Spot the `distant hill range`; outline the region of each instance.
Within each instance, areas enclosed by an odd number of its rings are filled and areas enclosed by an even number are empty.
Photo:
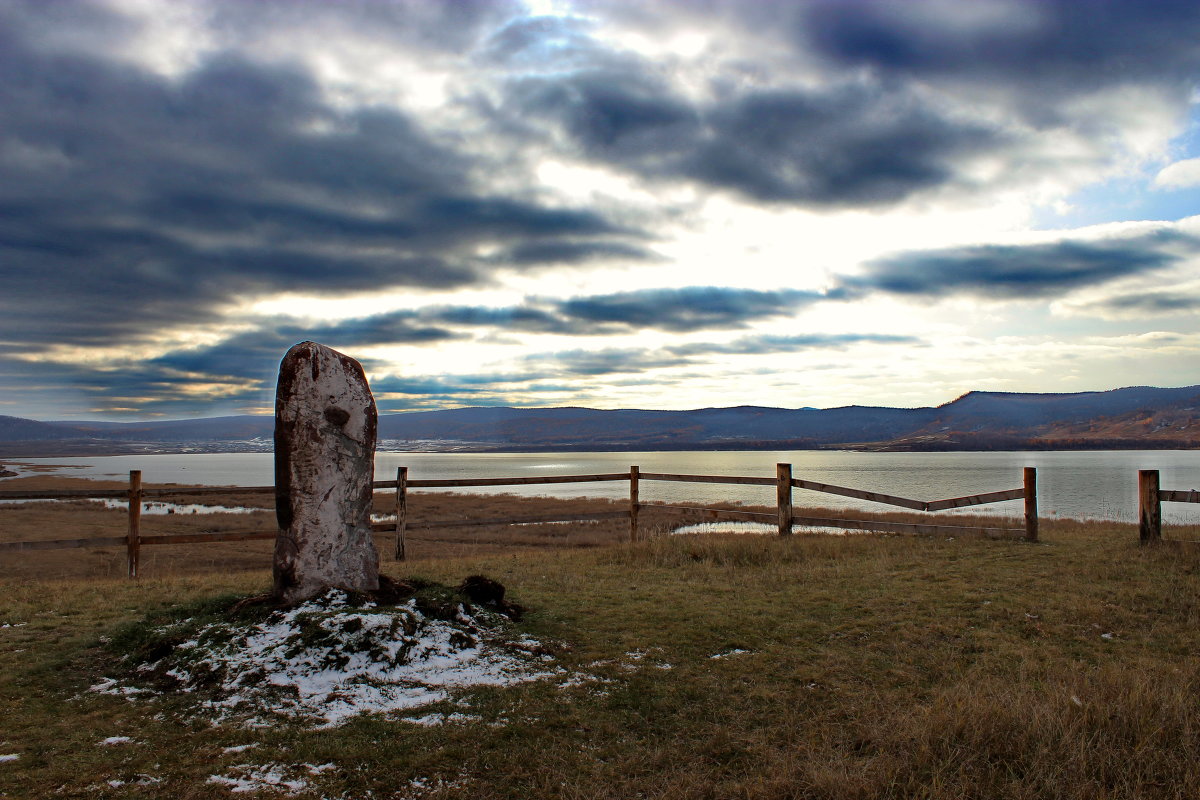
[[[1101,392],[1058,394],[971,392],[936,408],[909,409],[859,406],[824,409],[787,409],[747,406],[676,411],[482,407],[383,415],[378,428],[382,448],[399,450],[468,451],[765,449],[970,450],[1049,449],[1184,449],[1200,447],[1200,385],[1177,388],[1131,387]],[[270,451],[274,420],[268,416],[240,416],[157,422],[47,422],[0,416],[0,457],[112,453]]]

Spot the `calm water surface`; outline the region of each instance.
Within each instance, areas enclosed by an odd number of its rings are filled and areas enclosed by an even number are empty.
[[[874,453],[811,451],[687,451],[681,452],[565,453],[504,454],[379,452],[376,457],[376,479],[394,479],[397,466],[408,466],[410,479],[510,477],[621,472],[636,464],[645,472],[774,477],[776,462],[792,463],[795,477],[924,500],[932,500],[1021,487],[1023,466],[1038,468],[1040,514],[1135,522],[1137,511],[1136,479],[1138,469],[1160,469],[1163,489],[1200,489],[1200,451],[1004,452],[974,453]],[[19,464],[62,465],[55,471],[62,475],[95,478],[124,478],[131,469],[142,469],[144,482],[213,485],[272,485],[274,457],[268,453],[237,453],[22,459]],[[690,484],[643,481],[640,494],[644,501],[710,503],[728,500],[751,504],[774,505],[774,487]],[[454,491],[484,493],[504,491],[525,495],[628,497],[627,482],[488,488]],[[796,489],[794,504],[884,511],[890,507]],[[1164,521],[1200,524],[1200,504],[1163,503]],[[975,507],[977,512],[1021,516],[1020,500]]]

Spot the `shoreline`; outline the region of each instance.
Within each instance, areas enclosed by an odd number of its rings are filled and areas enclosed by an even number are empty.
[[[1089,446],[1077,445],[1058,447],[1032,445],[1022,446],[960,448],[948,447],[877,446],[854,444],[815,447],[777,446],[739,446],[719,447],[707,445],[649,448],[632,445],[622,446],[523,447],[411,449],[377,448],[376,453],[404,453],[438,455],[497,455],[510,454],[517,455],[639,452],[645,453],[710,452],[775,452],[898,453],[902,454],[939,453],[1095,452],[1200,452],[1200,445],[1184,446],[1174,442],[1164,443],[1151,440],[1120,446],[1103,445]],[[12,477],[3,473],[6,463],[37,458],[95,458],[120,456],[270,454],[274,448],[129,447],[125,448],[107,445],[82,448],[47,448],[35,451],[13,450],[0,446],[0,478]]]

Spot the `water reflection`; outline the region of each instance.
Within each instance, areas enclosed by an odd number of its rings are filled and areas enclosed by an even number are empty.
[[[714,534],[759,535],[777,535],[778,527],[772,524],[749,522],[707,522],[682,526],[671,531],[671,535]],[[795,525],[792,530],[794,534],[824,534],[839,535],[864,533],[864,531],[843,529],[839,527],[825,526],[807,526]]]

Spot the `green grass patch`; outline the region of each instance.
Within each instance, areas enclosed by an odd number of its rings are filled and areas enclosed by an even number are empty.
[[[144,628],[223,614],[233,599],[261,592],[270,582],[266,573],[229,574],[154,582],[7,583],[0,604],[0,676],[0,753],[19,757],[0,764],[0,797],[231,797],[230,786],[209,781],[269,775],[303,784],[294,797],[565,798],[1180,798],[1200,795],[1200,553],[1188,550],[1138,547],[1131,526],[1048,520],[1040,543],[868,536],[676,537],[585,551],[557,550],[420,563],[421,580],[451,585],[477,572],[499,580],[527,611],[514,630],[544,642],[567,679],[478,689],[418,713],[439,716],[439,726],[366,715],[329,731],[284,724],[252,729],[188,719],[185,698],[146,702],[86,692],[112,665],[116,652],[146,654],[153,641]],[[428,589],[430,605],[454,601],[443,589]],[[98,744],[120,735],[129,743]]]

